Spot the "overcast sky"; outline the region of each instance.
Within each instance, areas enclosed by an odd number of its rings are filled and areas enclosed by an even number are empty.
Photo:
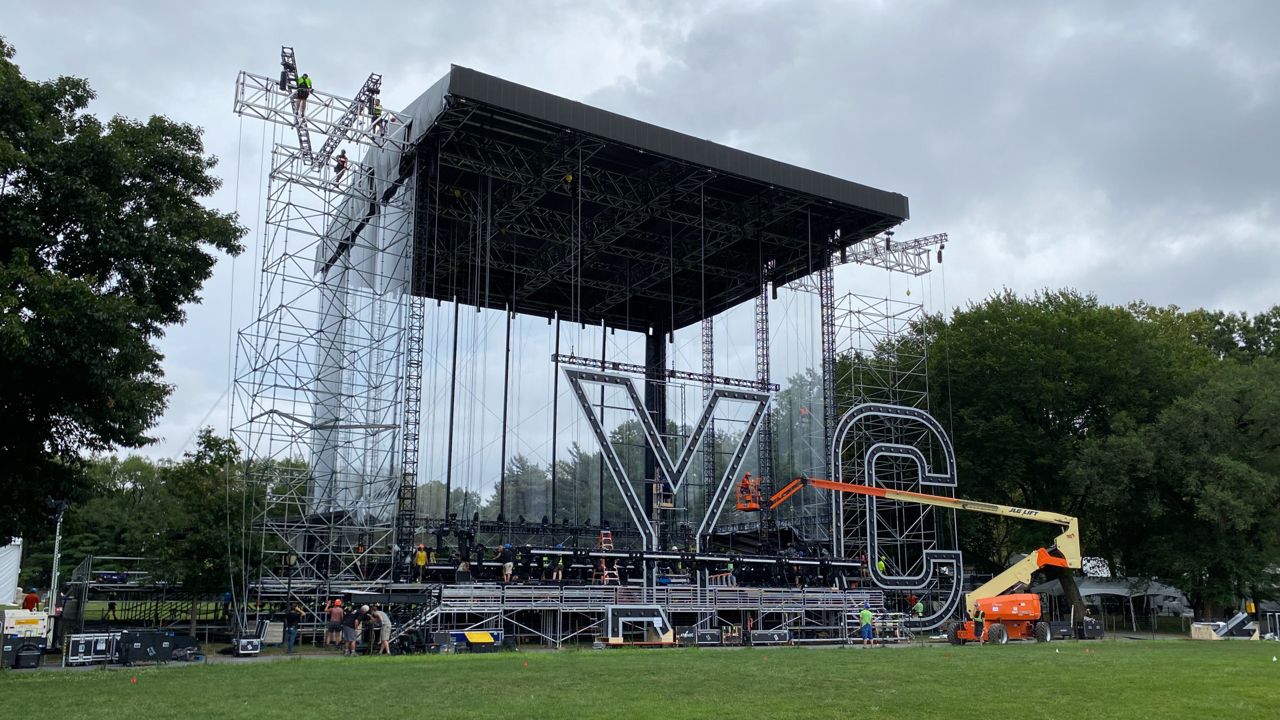
[[[276,74],[280,44],[290,44],[319,89],[350,96],[370,72],[382,73],[385,105],[403,108],[456,63],[647,121],[909,196],[912,216],[898,238],[948,231],[952,238],[944,266],[916,294],[936,310],[976,300],[1006,286],[1021,292],[1069,286],[1096,293],[1104,300],[1257,311],[1279,302],[1280,92],[1280,2],[652,2],[332,3],[198,2],[0,2],[0,32],[17,48],[16,60],[30,79],[69,74],[88,78],[98,93],[94,112],[139,117],[162,114],[203,127],[226,185],[210,204],[239,212],[258,240],[262,124],[231,113],[236,71]],[[177,385],[152,455],[178,454],[201,422],[225,427],[229,336],[254,301],[252,253],[223,261],[185,327],[173,329],[163,341],[168,381]],[[912,284],[841,271],[840,289],[903,294]],[[750,374],[749,337],[724,363],[730,372]]]

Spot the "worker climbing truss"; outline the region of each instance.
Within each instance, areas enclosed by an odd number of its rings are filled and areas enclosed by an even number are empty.
[[[264,230],[261,237],[258,298],[252,323],[239,334],[235,383],[234,433],[246,452],[246,477],[261,499],[253,526],[255,548],[261,551],[260,600],[297,600],[317,613],[324,598],[340,588],[369,588],[390,577],[403,473],[412,471],[401,439],[411,436],[416,458],[417,427],[405,429],[403,395],[415,382],[406,349],[415,343],[414,324],[422,321],[408,295],[415,200],[414,173],[401,173],[408,124],[392,112],[371,116],[381,79],[373,74],[351,99],[313,89],[303,117],[292,96],[297,76],[290,49],[286,48],[280,81],[242,72],[237,80],[235,112],[281,126],[271,151]],[[341,147],[354,153],[341,167],[329,167],[330,154]],[[323,137],[320,153],[311,152],[311,134]]]

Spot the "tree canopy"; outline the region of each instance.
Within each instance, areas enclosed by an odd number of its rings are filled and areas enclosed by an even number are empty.
[[[238,254],[244,230],[233,216],[201,205],[221,184],[211,173],[217,160],[205,155],[200,129],[157,116],[141,122],[118,116],[104,122],[86,111],[95,94],[84,79],[65,77],[43,82],[26,79],[12,60],[15,49],[0,39],[0,364],[6,381],[0,389],[0,496],[0,538],[47,530],[55,501],[85,497],[89,484],[81,454],[142,446],[152,439],[146,435],[164,409],[171,387],[163,382],[162,356],[154,344],[168,327],[185,320],[184,305],[195,302],[220,253]]]
[[[957,311],[949,320],[934,316],[918,324],[903,342],[928,349],[931,409],[952,426],[962,496],[1080,516],[1085,552],[1108,560],[1114,572],[1170,579],[1202,604],[1229,603],[1233,597],[1264,596],[1276,585],[1272,574],[1280,563],[1275,507],[1280,460],[1275,402],[1280,386],[1274,359],[1280,306],[1258,315],[1133,305],[1125,307],[1103,305],[1094,296],[1069,291],[1043,292],[1024,299],[1006,291]],[[993,570],[1004,566],[1012,554],[1035,548],[1048,537],[1043,527],[992,516],[961,515],[961,545],[971,563]]]

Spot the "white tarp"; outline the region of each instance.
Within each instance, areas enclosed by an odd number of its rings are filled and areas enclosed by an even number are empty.
[[[14,538],[11,543],[0,548],[0,605],[6,604],[17,605],[21,604],[21,598],[17,596],[18,579],[21,567],[22,549],[22,542],[20,538]]]
[[[1147,597],[1161,613],[1176,615],[1184,615],[1190,612],[1190,604],[1184,594],[1177,588],[1152,580],[1129,578],[1086,578],[1077,578],[1078,589],[1083,597],[1100,596],[1115,596],[1128,598]],[[1032,592],[1059,596],[1063,595],[1060,582],[1056,579],[1042,583],[1031,588]]]

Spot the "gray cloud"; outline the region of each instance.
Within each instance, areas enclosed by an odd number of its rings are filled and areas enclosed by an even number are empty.
[[[63,2],[55,5],[3,1],[4,30],[29,78],[71,74],[88,77],[99,92],[95,112],[143,117],[155,112],[203,126],[227,184],[211,204],[239,211],[257,235],[260,208],[262,126],[231,115],[232,82],[238,70],[274,74],[280,43],[291,43],[318,86],[348,95],[371,70],[383,73],[387,105],[403,107],[455,63],[701,136],[910,196],[913,216],[903,235],[949,231],[954,239],[941,272],[921,283],[845,268],[840,287],[904,297],[908,288],[940,310],[944,278],[947,304],[959,305],[1005,286],[1021,291],[1068,285],[1097,292],[1104,300],[1259,310],[1275,303],[1280,145],[1273,136],[1280,123],[1280,56],[1273,39],[1280,15],[1277,3],[1072,3],[826,2],[378,4],[357,9],[348,4],[281,5]],[[178,453],[201,421],[224,425],[229,327],[243,327],[253,307],[255,287],[252,252],[234,263],[223,261],[188,323],[163,339],[168,377],[177,387],[152,454]],[[721,322],[720,366],[737,375],[751,373],[749,310]],[[524,326],[527,373],[541,374],[545,326]],[[518,415],[535,427],[548,395],[544,388],[522,390]],[[778,375],[808,362],[812,348],[778,353]],[[697,364],[696,337],[678,337],[680,363]],[[501,322],[476,361],[491,368]],[[546,444],[531,432],[519,442],[536,452]],[[491,375],[477,393],[493,408]]]

